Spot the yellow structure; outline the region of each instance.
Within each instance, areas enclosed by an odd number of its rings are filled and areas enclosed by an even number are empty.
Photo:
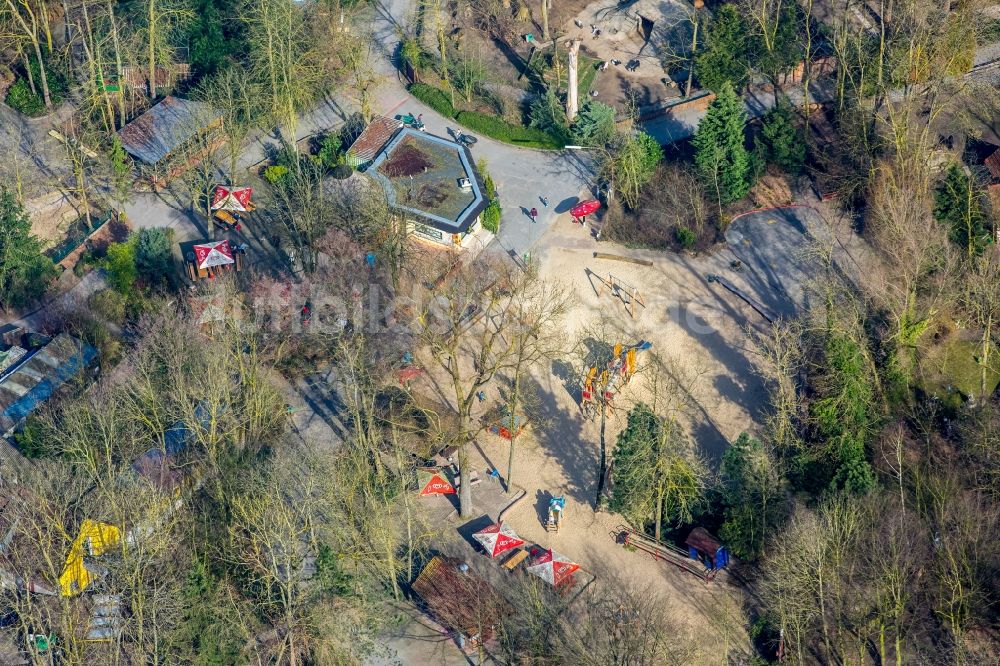
[[[62,596],[74,596],[82,592],[92,581],[94,577],[85,564],[85,557],[98,557],[119,544],[121,540],[121,534],[118,528],[112,525],[87,519],[83,521],[79,534],[73,543],[67,557],[64,569],[59,579]]]

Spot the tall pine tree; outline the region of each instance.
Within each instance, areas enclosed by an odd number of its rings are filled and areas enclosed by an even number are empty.
[[[745,132],[747,119],[742,102],[730,84],[726,81],[719,91],[716,99],[710,104],[706,116],[701,120],[693,141],[696,152],[695,161],[697,169],[708,190],[715,193],[720,206],[741,199],[750,190],[752,159],[745,146]]]
[[[26,211],[9,190],[0,188],[0,303],[4,308],[13,307],[20,307],[40,297],[44,292],[55,271],[51,260],[41,253],[42,248],[38,239],[31,234],[31,222]]]

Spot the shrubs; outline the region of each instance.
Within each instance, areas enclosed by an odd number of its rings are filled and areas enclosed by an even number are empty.
[[[325,135],[320,144],[319,149],[315,157],[318,163],[326,169],[334,169],[344,161],[345,157],[342,148],[342,141],[339,134],[334,133]]]
[[[649,184],[644,188],[637,208],[626,209],[617,201],[612,203],[605,214],[602,237],[633,247],[656,249],[699,251],[707,249],[720,238],[720,230],[717,208],[710,203],[701,185],[689,168],[672,163],[660,164]]]
[[[445,92],[432,86],[420,83],[414,83],[409,88],[410,93],[419,100],[433,109],[440,114],[450,118],[455,118],[458,112],[453,106],[449,97]]]
[[[123,243],[113,243],[109,245],[104,263],[104,267],[107,273],[109,285],[120,293],[127,296],[132,293],[139,275],[138,269],[136,265],[136,253],[137,237],[133,236]]]
[[[5,103],[12,108],[27,116],[39,116],[43,114],[45,110],[44,102],[41,96],[32,92],[26,79],[22,78],[18,78],[9,88],[5,99]]]
[[[290,172],[287,166],[280,165],[273,165],[266,168],[263,175],[265,179],[272,185],[276,187],[282,185],[288,180]]]
[[[455,120],[460,124],[471,130],[493,139],[523,147],[550,149],[560,149],[566,144],[564,139],[541,129],[510,123],[499,117],[474,111],[460,111],[454,108],[447,93],[430,85],[415,82],[408,88],[412,95],[440,114]]]
[[[481,217],[481,223],[484,228],[496,235],[499,231],[501,215],[501,209],[498,201],[495,198],[484,210]]]
[[[615,120],[615,112],[613,108],[600,102],[590,100],[585,103],[572,127],[572,135],[574,140],[583,146],[602,146],[608,143],[613,137],[616,129]]]
[[[697,238],[694,232],[686,227],[679,227],[675,229],[675,238],[682,248],[689,249],[695,245]]]
[[[478,160],[477,165],[478,170],[483,175],[485,192],[486,199],[490,202],[481,215],[481,223],[484,228],[495,234],[499,232],[500,221],[502,212],[496,190],[495,183],[486,168],[486,164],[484,160]]]
[[[28,116],[39,116],[45,114],[46,110],[41,88],[41,73],[36,59],[32,57],[28,62],[31,69],[31,79],[35,82],[37,92],[32,92],[27,73],[23,67],[17,70],[18,77],[8,90],[5,101],[8,106]],[[53,106],[60,104],[66,92],[66,82],[56,70],[50,66],[46,68],[46,76],[49,92],[49,96]]]

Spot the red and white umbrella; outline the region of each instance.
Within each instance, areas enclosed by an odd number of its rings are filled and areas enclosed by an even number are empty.
[[[436,471],[432,472],[420,470],[417,474],[422,477],[420,482],[421,488],[420,495],[423,496],[445,494],[452,494],[456,493],[456,489],[445,477],[441,472]]]
[[[234,264],[235,262],[232,251],[227,240],[194,245],[193,250],[195,254],[197,269],[205,269],[223,265]]]
[[[525,543],[523,539],[519,538],[513,530],[505,524],[491,524],[483,530],[472,535],[486,550],[489,555],[494,558],[506,551],[517,547]]]
[[[248,210],[252,193],[252,187],[235,187],[218,185],[215,190],[211,205],[211,210],[226,210],[242,212]]]
[[[595,212],[601,208],[601,203],[595,199],[591,199],[582,202],[571,208],[570,212],[571,216],[577,219],[580,219]]]
[[[557,586],[569,579],[581,566],[552,550],[548,550],[527,567],[527,571],[541,578],[552,585]]]

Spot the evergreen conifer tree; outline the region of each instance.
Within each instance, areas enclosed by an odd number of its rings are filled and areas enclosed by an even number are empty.
[[[740,199],[750,190],[752,158],[745,146],[745,131],[747,119],[741,100],[727,81],[721,88],[716,99],[710,104],[706,116],[701,120],[693,142],[696,151],[695,158],[696,167],[707,188],[715,194],[720,206]]]

